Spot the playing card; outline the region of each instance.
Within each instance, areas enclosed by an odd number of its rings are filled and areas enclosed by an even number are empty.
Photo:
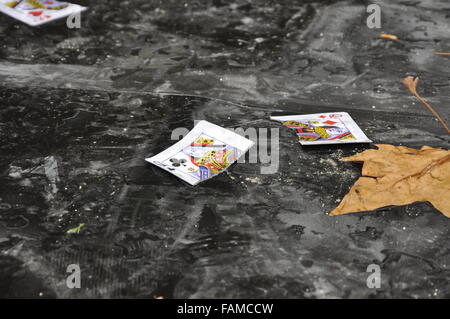
[[[347,112],[337,112],[335,113],[323,113],[303,115],[275,116],[269,118],[281,122],[286,126],[296,131],[299,141],[303,145],[333,144],[348,143],[372,143],[353,120]]]
[[[252,146],[253,142],[233,132],[206,121],[200,121],[184,138],[164,151],[150,158],[146,158],[147,161],[171,173],[192,185],[196,185],[200,182],[215,176],[223,172]]]
[[[0,11],[31,26],[36,26],[77,13],[86,10],[86,8],[72,3],[52,0],[0,0]]]

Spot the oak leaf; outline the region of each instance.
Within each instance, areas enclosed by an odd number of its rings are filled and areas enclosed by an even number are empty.
[[[362,169],[362,176],[355,183],[348,193],[334,210],[329,213],[330,216],[356,212],[368,211],[388,206],[400,206],[420,201],[428,201],[438,210],[450,219],[450,151],[443,149],[424,146],[420,149],[384,144],[379,144],[377,149],[370,149],[349,157],[340,159],[344,161],[351,161],[364,162]]]

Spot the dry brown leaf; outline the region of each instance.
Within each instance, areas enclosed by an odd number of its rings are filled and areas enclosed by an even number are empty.
[[[334,210],[329,213],[330,216],[356,212],[368,211],[387,206],[400,206],[419,201],[428,201],[437,209],[446,216],[450,218],[450,151],[438,148],[423,146],[420,150],[401,146],[396,146],[385,144],[379,144],[377,150],[373,149],[364,151],[355,155],[341,159],[343,161],[354,161],[363,162],[362,175],[355,183],[348,193]]]
[[[398,37],[395,35],[383,33],[381,35],[380,33],[380,38],[384,39],[397,40],[398,40]]]
[[[446,123],[441,117],[435,109],[422,98],[421,98],[417,92],[417,85],[419,81],[418,77],[415,78],[411,76],[408,76],[403,79],[403,83],[416,98],[423,104],[427,107],[438,120],[441,124],[447,131],[450,135],[450,130]]]

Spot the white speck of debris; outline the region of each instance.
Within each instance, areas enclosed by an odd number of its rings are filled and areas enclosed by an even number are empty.
[[[320,159],[320,163],[324,164],[328,164],[334,167],[337,167],[337,163],[332,159],[330,158],[322,159],[324,158]]]
[[[235,177],[231,176],[233,175],[231,174],[227,171],[226,170],[228,177],[229,175],[230,179],[235,180]]]
[[[250,183],[261,184],[261,181],[259,177],[250,178],[248,177],[247,176],[246,181],[252,182]]]
[[[255,20],[250,17],[245,17],[241,19],[241,22],[244,24],[249,25],[247,24],[252,24],[254,21]]]

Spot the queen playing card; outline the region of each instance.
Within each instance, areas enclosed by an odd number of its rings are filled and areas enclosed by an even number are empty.
[[[223,172],[252,146],[253,142],[233,132],[206,121],[200,121],[184,138],[164,151],[145,160],[171,173],[192,185],[196,185],[200,182],[215,176]]]
[[[0,0],[0,11],[31,26],[36,26],[77,13],[84,11],[86,8],[72,3],[53,0]]]
[[[298,136],[299,142],[303,145],[335,144],[348,143],[372,143],[353,120],[347,112],[337,112],[335,113],[325,113],[302,115],[276,116],[270,117],[270,119],[282,122],[286,126],[294,130]]]

